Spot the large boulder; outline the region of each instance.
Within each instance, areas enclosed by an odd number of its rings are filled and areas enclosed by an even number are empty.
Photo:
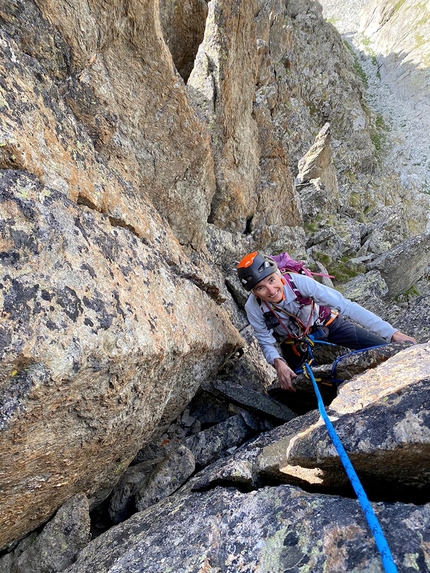
[[[223,309],[191,281],[174,273],[160,253],[148,246],[128,229],[113,225],[108,216],[68,200],[64,194],[40,183],[36,178],[17,171],[4,171],[0,178],[2,256],[0,350],[1,425],[0,446],[2,452],[0,470],[3,498],[0,520],[0,547],[39,526],[66,500],[77,492],[85,492],[93,504],[97,499],[96,492],[110,489],[157,426],[167,424],[179,414],[205,379],[218,370],[229,354],[242,345],[242,340]]]
[[[387,296],[393,298],[405,292],[423,278],[430,263],[430,233],[425,233],[406,240],[385,252],[366,265],[368,270],[378,270],[388,286],[388,291]]]
[[[142,512],[97,538],[84,549],[75,563],[67,569],[67,573],[129,573],[140,570],[150,573],[158,573],[162,570],[188,572],[218,571],[224,573],[255,570],[264,573],[337,571],[336,573],[383,571],[381,557],[357,500],[334,496],[311,495],[293,486],[283,485],[278,487],[267,487],[246,493],[234,488],[217,487],[208,491],[173,496]],[[430,516],[429,504],[421,506],[379,503],[373,505],[396,564],[406,564],[402,571],[425,570]]]
[[[386,362],[346,383],[340,389],[338,397],[331,403],[329,411],[334,427],[359,474],[368,488],[386,490],[385,496],[411,496],[415,500],[420,500],[420,492],[427,496],[430,486],[430,477],[427,461],[430,454],[430,432],[428,428],[430,415],[429,372],[429,343],[413,346],[390,358]],[[343,473],[339,456],[324,425],[320,422],[295,436],[289,445],[287,459],[290,464],[311,468],[321,468],[330,474]]]

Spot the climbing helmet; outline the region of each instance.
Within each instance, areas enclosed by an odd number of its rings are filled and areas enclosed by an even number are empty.
[[[277,264],[270,258],[256,251],[245,256],[238,265],[237,270],[239,278],[245,290],[250,291],[254,288],[255,285],[265,278],[277,271]]]

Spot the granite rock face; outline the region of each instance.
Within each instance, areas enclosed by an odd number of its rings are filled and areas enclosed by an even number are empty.
[[[64,501],[77,492],[85,492],[94,505],[111,489],[145,440],[159,425],[168,424],[183,408],[209,373],[217,370],[229,354],[243,343],[220,304],[224,299],[221,275],[201,259],[196,266],[181,247],[201,248],[205,245],[206,222],[215,185],[209,133],[190,105],[183,82],[174,71],[171,56],[162,36],[155,2],[77,5],[72,10],[68,3],[19,1],[1,7],[1,97],[2,117],[0,155],[1,179],[1,334],[2,460],[0,468],[4,500],[0,538],[2,547],[45,521]],[[100,445],[98,469],[88,467],[87,460],[93,456],[95,444]],[[16,459],[26,459],[25,467],[11,461]]]
[[[310,495],[293,486],[284,485],[276,488],[268,487],[249,493],[243,493],[233,488],[216,488],[207,492],[198,492],[171,498],[144,512],[138,514],[93,542],[83,551],[77,561],[67,569],[67,573],[96,573],[100,571],[126,573],[142,569],[150,573],[160,572],[160,562],[165,571],[181,571],[188,573],[199,571],[217,571],[228,573],[250,569],[267,573],[318,571],[356,572],[383,571],[381,559],[356,500],[331,496]],[[426,568],[430,510],[428,504],[420,507],[412,505],[378,503],[373,506],[383,528],[389,527],[388,541],[395,560],[405,573]]]
[[[377,165],[371,131],[374,119],[366,110],[363,85],[354,68],[354,60],[334,28],[322,20],[320,4],[309,0],[214,0],[210,1],[98,0],[88,3],[45,0],[11,0],[0,5],[0,477],[1,488],[0,549],[15,550],[14,543],[38,528],[77,495],[82,502],[78,518],[85,533],[76,545],[85,543],[88,522],[83,506],[93,510],[109,497],[138,451],[159,438],[203,387],[230,397],[225,424],[191,442],[200,465],[224,455],[252,434],[297,416],[264,393],[274,373],[239,330],[246,326],[235,282],[235,261],[251,250],[291,251],[294,256],[362,257],[375,266],[389,293],[409,287],[393,283],[391,262],[383,253],[421,234],[429,214],[393,176],[394,183],[379,190],[369,181]],[[219,471],[246,488],[261,487],[261,473],[249,460],[242,460],[239,469]],[[317,181],[303,203],[293,182],[306,155]],[[426,280],[426,256],[414,247],[407,252],[417,279]],[[77,556],[72,547],[52,560],[59,571]],[[232,506],[247,512],[253,503],[233,491]],[[185,476],[194,472],[195,453],[186,451]],[[226,364],[234,378],[229,386],[218,376]],[[219,436],[219,448],[203,448],[208,435]],[[231,491],[212,498],[215,508],[228,502]],[[26,554],[36,561],[43,551],[42,541]],[[152,475],[155,492],[150,501],[158,498],[162,476]],[[293,553],[279,561],[286,566],[302,555]],[[291,490],[283,488],[280,503],[289,503]],[[232,424],[236,430],[229,441],[222,432]],[[421,555],[412,532],[410,552]],[[114,517],[127,510],[119,498]],[[393,316],[407,326],[400,308]],[[268,489],[270,512],[276,503]],[[321,552],[314,563],[327,564]],[[375,294],[371,301],[377,308],[381,298]],[[233,522],[222,525],[229,535]],[[307,482],[297,475],[294,484]],[[249,386],[239,384],[249,377]]]
[[[1,193],[3,253],[1,347],[1,479],[3,490],[0,544],[4,545],[44,522],[61,503],[77,492],[85,492],[93,504],[98,498],[96,492],[113,486],[143,443],[159,424],[167,423],[181,411],[210,372],[216,372],[227,356],[243,343],[224,310],[192,282],[173,273],[163,257],[126,228],[113,225],[108,216],[76,204],[60,192],[40,183],[35,177],[10,169],[1,173]],[[88,466],[90,457],[96,462]]]
[[[215,186],[212,157],[207,132],[188,103],[185,88],[174,72],[170,54],[163,41],[152,3],[129,5],[122,13],[119,6],[93,3],[92,8],[78,4],[76,10],[69,11],[66,3],[39,2],[38,7],[24,1],[28,10],[20,11],[21,1],[7,6],[2,39],[2,75],[5,79],[2,96],[5,107],[4,142],[0,156],[3,168],[24,169],[40,178],[43,182],[61,190],[70,198],[107,213],[125,226],[131,226],[140,234],[148,233],[152,226],[149,221],[140,220],[152,202],[168,220],[180,242],[200,247],[204,244],[205,226]],[[44,29],[51,42],[59,44],[55,54],[69,59],[59,62],[49,58],[48,47],[31,45],[31,51],[24,43],[34,41],[39,29]]]

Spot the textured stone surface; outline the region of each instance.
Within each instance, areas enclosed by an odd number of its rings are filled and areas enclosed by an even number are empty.
[[[77,4],[72,11],[67,3],[41,0],[33,10],[21,10],[22,1],[5,6],[6,28],[21,40],[22,47],[3,35],[1,71],[7,82],[2,88],[2,99],[8,103],[5,128],[7,147],[2,149],[3,163],[12,163],[11,167],[21,167],[35,174],[48,184],[59,185],[73,199],[79,198],[101,210],[107,210],[126,225],[138,226],[134,220],[149,198],[169,222],[181,242],[200,247],[204,244],[205,226],[215,185],[212,155],[208,133],[188,103],[184,84],[174,72],[170,53],[162,37],[155,1],[120,3],[114,1]],[[139,190],[134,197],[134,205],[124,197],[123,185],[114,182],[119,178]],[[44,30],[47,37],[41,46],[36,45],[39,29]],[[49,56],[49,43],[56,44],[55,59]],[[115,173],[105,173],[102,166],[105,161]],[[68,57],[67,61],[60,61],[60,46]],[[26,55],[33,50],[33,58]],[[55,74],[56,84],[50,78]]]
[[[232,380],[241,380],[246,381],[246,386],[259,391],[264,390],[276,377],[276,372],[273,366],[269,365],[265,359],[261,349],[253,333],[251,325],[247,324],[247,326],[240,331],[244,342],[243,347],[224,364],[222,373],[223,377]]]
[[[191,491],[206,490],[219,484],[227,486],[234,485],[249,487],[260,487],[264,484],[266,479],[290,483],[289,478],[279,472],[279,468],[285,464],[285,454],[276,455],[276,462],[272,459],[267,465],[262,458],[266,447],[273,447],[277,442],[290,438],[316,422],[319,416],[318,412],[313,411],[303,416],[297,417],[287,423],[262,433],[239,448],[228,458],[218,460],[192,477],[184,487],[183,491]]]
[[[136,507],[138,511],[141,511],[174,493],[190,476],[194,472],[196,465],[194,456],[190,449],[182,445],[167,456],[167,458],[157,465],[147,479],[137,486],[135,496]]]
[[[199,45],[203,39],[208,9],[206,0],[159,0],[160,14],[160,21],[164,38],[168,46],[175,65],[179,73],[184,80],[186,82],[194,66],[194,61]]]
[[[277,420],[288,421],[296,417],[296,414],[287,407],[266,395],[250,388],[227,380],[216,380],[211,384],[215,395],[220,394],[229,399],[240,406],[242,405],[254,411],[262,413]]]
[[[404,332],[407,331],[410,335],[415,337],[418,342],[423,343],[430,340],[430,321],[428,317],[430,316],[430,294],[423,294],[406,301],[405,308],[399,311],[396,307],[392,308],[389,307],[390,312],[386,314],[387,320],[391,320],[395,327]],[[424,284],[429,279],[425,279]]]
[[[333,162],[333,155],[331,144],[330,124],[326,123],[317,136],[314,143],[306,154],[298,162],[298,173],[295,182],[300,198],[305,223],[313,222],[317,217],[326,217],[338,209],[339,203],[339,193],[335,168]]]
[[[163,461],[162,458],[157,460],[145,461],[129,467],[114,488],[109,500],[109,516],[113,523],[119,523],[129,518],[136,511],[134,495],[140,483],[145,481],[153,471],[154,466]]]
[[[354,54],[356,65],[367,84],[366,99],[372,114],[376,114],[377,120],[373,134],[378,150],[380,166],[372,177],[371,185],[378,193],[382,190],[388,200],[385,205],[395,205],[398,196],[402,197],[403,206],[407,206],[407,224],[413,234],[421,233],[424,228],[430,229],[426,215],[429,211],[430,163],[428,159],[428,135],[430,126],[428,57],[430,44],[424,39],[428,36],[428,3],[414,0],[397,1],[393,0],[321,0],[325,17],[338,29]],[[366,202],[370,195],[377,196],[371,192],[355,196]],[[410,201],[409,189],[416,189],[419,193],[413,193]]]
[[[282,60],[286,70],[279,70],[286,81],[291,99],[287,102],[283,101],[274,111],[277,116],[281,111],[288,112],[290,127],[284,137],[291,136],[290,153],[295,159],[292,163],[295,176],[299,159],[306,153],[313,143],[315,137],[326,122],[330,122],[336,159],[342,163],[337,167],[342,177],[348,169],[354,168],[362,171],[371,170],[374,163],[372,147],[368,132],[369,120],[361,106],[363,95],[363,85],[354,72],[352,56],[344,48],[339,35],[333,33],[333,28],[322,20],[322,9],[320,3],[304,0],[297,0],[287,4],[286,14],[291,32],[290,48]],[[347,148],[339,149],[336,143],[340,134],[350,132]],[[311,46],[306,46],[307,40],[311,36],[316,40]],[[303,130],[299,130],[299,119],[306,126]]]
[[[430,50],[428,39],[430,32],[430,8],[427,2],[416,2],[412,0],[406,0],[400,3],[393,0],[371,0],[361,18],[360,31],[367,40],[371,42],[372,48],[377,56],[381,78],[385,82],[389,83],[396,94],[402,99],[408,100],[417,107],[417,111],[423,115],[423,120],[426,121],[425,115],[426,103],[428,112],[429,102],[423,101],[422,93],[428,92],[430,85],[430,74],[429,70],[430,56]],[[404,30],[410,32],[405,35]]]
[[[217,571],[225,573],[252,570],[268,573],[282,573],[287,570],[296,573],[331,571],[339,573],[383,571],[381,559],[357,501],[333,496],[312,496],[292,486],[267,487],[250,493],[242,493],[232,488],[219,488],[206,492],[173,497],[137,515],[93,541],[81,554],[76,563],[67,569],[67,573],[127,573],[141,569],[148,573],[169,572],[194,573],[198,571]],[[425,571],[428,566],[428,536],[430,521],[429,504],[421,506],[378,503],[373,506],[379,519],[395,561],[403,573]]]
[[[427,462],[430,451],[430,409],[429,382],[430,348],[428,343],[411,347],[391,358],[381,365],[342,385],[338,396],[331,404],[328,412],[336,430],[357,471],[370,486],[375,486],[375,481],[384,480],[393,489],[413,487],[427,491],[430,487],[430,474]],[[317,425],[296,436],[289,445],[287,458],[289,463],[306,467],[317,467],[336,472],[341,466],[337,452],[321,420]]]
[[[245,441],[250,432],[249,428],[240,414],[232,417],[225,421],[197,434],[197,435],[187,438],[186,443],[189,449],[193,452],[196,462],[197,467],[203,467],[216,460],[222,453],[231,448],[236,447]]]
[[[388,305],[382,302],[388,293],[388,286],[378,270],[372,270],[363,275],[359,275],[344,285],[342,285],[341,291],[344,296],[363,306],[367,309],[377,314],[381,315],[381,310]]]
[[[427,377],[429,372],[428,368],[430,357],[429,342],[421,344],[413,345],[397,354],[373,370],[362,374],[356,379],[341,386],[338,398],[331,405],[331,410],[338,415],[349,412],[350,413],[364,408],[377,401],[383,400],[385,396],[394,393],[419,382]]]
[[[250,212],[258,162],[257,131],[255,122],[251,115],[254,88],[252,79],[255,74],[256,60],[255,34],[253,30],[252,14],[255,9],[255,2],[244,2],[237,0],[226,2],[221,0],[210,4],[204,39],[197,56],[197,63],[188,83],[189,92],[197,107],[211,127],[213,144],[216,151],[216,166],[217,178],[221,185],[214,198],[211,216],[211,220],[223,229],[228,225],[233,229],[237,218],[242,231],[246,228],[246,218]],[[244,42],[238,41],[237,33],[243,34]],[[238,83],[233,78],[240,78]],[[231,210],[234,214],[231,218]]]
[[[74,562],[79,552],[91,540],[89,507],[87,498],[81,493],[72,497],[59,509],[54,517],[43,529],[40,534],[33,533],[21,542],[14,551],[0,558],[0,572],[5,573],[49,573],[62,571]]]
[[[0,291],[2,315],[1,330],[1,457],[0,470],[3,498],[0,520],[0,546],[42,524],[65,500],[82,490],[94,501],[95,492],[113,486],[141,446],[158,425],[174,419],[188,402],[204,379],[219,368],[226,356],[243,343],[223,310],[192,282],[175,276],[161,256],[127,229],[112,225],[107,216],[72,202],[61,193],[43,185],[33,177],[14,171],[4,171],[1,176],[3,274]]]
[[[367,265],[368,270],[379,270],[388,287],[388,296],[393,297],[402,294],[412,286],[425,275],[427,267],[430,265],[430,233],[426,233],[409,239],[389,250]]]

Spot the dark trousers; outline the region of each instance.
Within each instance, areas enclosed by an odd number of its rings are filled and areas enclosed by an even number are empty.
[[[342,317],[338,317],[328,327],[329,333],[326,341],[355,350],[365,349],[376,346],[386,345],[387,341],[379,336],[357,325]]]
[[[322,335],[317,334],[316,338],[354,350],[358,350],[387,344],[386,340],[357,325],[342,317],[338,317],[328,326],[320,330],[325,331]],[[298,344],[293,345],[284,342],[280,344],[281,353],[291,369],[295,370],[301,367],[307,358],[307,346]]]

